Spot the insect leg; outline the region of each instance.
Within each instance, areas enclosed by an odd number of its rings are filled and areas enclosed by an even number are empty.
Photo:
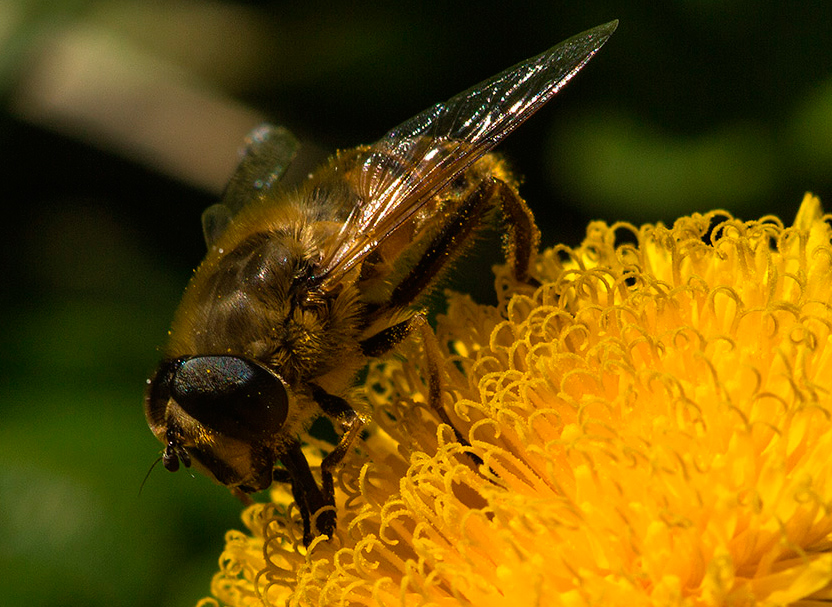
[[[425,346],[428,370],[429,393],[428,400],[430,405],[439,416],[441,420],[452,428],[458,441],[466,445],[470,446],[468,442],[455,427],[441,405],[441,388],[440,373],[437,361],[440,356],[436,339],[423,313],[418,313],[413,316],[384,330],[373,336],[361,342],[362,351],[368,356],[380,356],[398,344],[415,330],[419,330]]]
[[[279,457],[291,481],[292,493],[301,514],[303,522],[303,539],[304,545],[308,546],[314,537],[311,528],[311,519],[314,514],[328,505],[332,508],[319,514],[316,523],[317,532],[331,536],[335,527],[334,496],[327,497],[318,487],[305,456],[302,451],[300,442],[296,440],[291,444],[286,452]],[[276,480],[285,480],[285,476],[277,471]]]
[[[318,386],[310,383],[313,398],[327,415],[341,423],[344,432],[338,444],[321,463],[321,487],[319,488],[313,476],[299,441],[293,441],[285,453],[281,454],[280,459],[284,469],[274,469],[273,480],[277,482],[291,482],[292,494],[300,511],[303,522],[303,537],[304,545],[308,546],[317,534],[323,534],[331,537],[336,527],[336,518],[333,473],[344,457],[363,426],[364,421],[344,399],[330,394]],[[312,522],[315,516],[315,532],[312,531]]]
[[[471,196],[467,198],[448,220],[444,222],[444,226],[435,236],[418,262],[394,288],[388,302],[388,308],[402,308],[409,305],[426,291],[427,287],[448,264],[449,259],[459,253],[462,247],[470,241],[469,235],[483,223],[483,218],[490,197],[481,185]]]
[[[428,380],[428,403],[436,413],[442,422],[451,428],[457,442],[466,447],[471,447],[470,442],[455,426],[442,405],[441,390],[441,373],[438,362],[441,358],[438,341],[424,314],[418,314],[410,319],[415,326],[420,332],[425,349],[425,356],[427,364]],[[484,462],[480,457],[470,451],[466,452],[477,467]]]
[[[320,513],[317,526],[319,530],[330,535],[335,527],[334,488],[333,473],[346,455],[351,445],[358,435],[364,424],[364,420],[343,398],[330,394],[315,384],[310,384],[313,398],[321,407],[325,414],[334,420],[338,421],[343,431],[341,438],[336,446],[324,459],[321,464],[322,490],[323,497],[329,505],[334,506],[331,511]],[[322,529],[322,522],[329,530]]]
[[[362,351],[368,356],[379,356],[395,346],[415,330],[420,331],[425,348],[427,362],[429,391],[428,402],[443,423],[447,424],[453,431],[456,439],[460,444],[470,447],[470,443],[454,425],[441,403],[441,383],[439,366],[437,362],[441,357],[436,338],[423,313],[418,313],[406,320],[396,324],[361,342]],[[479,464],[481,460],[472,453],[471,457]]]
[[[410,318],[391,326],[368,338],[360,342],[361,349],[363,354],[368,357],[377,357],[382,355],[403,341],[413,331],[414,325],[413,317]]]
[[[483,180],[470,196],[458,207],[429,245],[420,260],[394,288],[387,307],[392,308],[408,306],[424,292],[432,280],[447,266],[448,260],[460,252],[463,246],[470,241],[469,235],[483,224],[487,210],[494,204],[500,205],[506,230],[505,251],[507,261],[513,266],[515,277],[521,281],[529,281],[528,271],[531,259],[539,243],[540,235],[529,208],[516,191],[508,183],[493,177]]]
[[[506,231],[506,239],[504,245],[507,262],[513,266],[514,275],[517,280],[522,282],[537,283],[536,279],[529,277],[529,267],[532,259],[538,248],[540,240],[540,233],[530,209],[514,188],[500,180],[490,179],[491,186],[486,186],[492,190],[492,196],[498,197],[503,216],[503,220]]]

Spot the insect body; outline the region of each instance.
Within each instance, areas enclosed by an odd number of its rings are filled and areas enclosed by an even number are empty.
[[[275,187],[298,145],[286,130],[265,126],[252,133],[245,155],[220,204],[207,209],[202,222],[209,251],[188,286],[173,323],[165,357],[148,386],[144,405],[148,424],[164,446],[163,463],[168,470],[194,466],[241,496],[267,488],[274,480],[290,482],[304,522],[304,541],[308,544],[316,533],[332,534],[335,526],[333,473],[365,422],[349,403],[356,373],[371,358],[391,349],[415,329],[426,327],[416,307],[424,294],[495,208],[500,209],[506,232],[506,253],[517,277],[524,281],[539,238],[533,219],[501,161],[489,153],[495,145],[561,89],[610,37],[618,22],[610,22],[572,38],[420,114],[387,133],[377,143],[338,154],[295,192],[282,192]],[[330,416],[342,432],[341,440],[321,464],[321,486],[316,483],[301,449],[300,436],[315,416]],[[432,407],[447,421],[432,380]]]

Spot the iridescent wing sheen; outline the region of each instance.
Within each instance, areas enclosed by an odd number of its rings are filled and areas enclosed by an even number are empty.
[[[262,124],[251,131],[246,138],[246,144],[242,151],[240,162],[227,185],[220,202],[209,207],[202,214],[203,233],[208,247],[212,247],[223,233],[234,216],[246,205],[265,196],[280,180],[294,158],[299,147],[297,139],[285,128]]]
[[[358,201],[322,264],[321,284],[333,285],[458,175],[486,153],[549,100],[574,76],[611,36],[619,22],[613,21],[575,36],[536,56],[518,64],[442,103],[437,104],[393,129],[366,150],[359,162]]]

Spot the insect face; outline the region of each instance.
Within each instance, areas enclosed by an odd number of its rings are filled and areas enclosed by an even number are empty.
[[[193,464],[226,486],[238,486],[251,492],[270,486],[274,459],[270,444],[283,427],[289,407],[287,391],[281,379],[264,365],[241,357],[224,355],[208,355],[178,358],[163,363],[150,383],[146,400],[146,415],[152,431],[166,445],[162,461],[168,470],[176,471],[181,463],[188,468]]]

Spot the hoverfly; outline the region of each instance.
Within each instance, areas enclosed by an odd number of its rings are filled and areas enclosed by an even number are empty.
[[[415,330],[429,331],[417,305],[437,278],[497,209],[502,211],[507,257],[518,280],[529,280],[529,265],[540,239],[532,215],[500,160],[489,151],[552,97],[583,67],[616,29],[617,20],[575,36],[404,122],[373,144],[337,154],[293,193],[276,187],[298,145],[286,130],[267,126],[256,129],[220,203],[204,212],[203,227],[209,251],[190,281],[174,319],[164,357],[146,391],[145,410],[150,429],[164,445],[163,464],[169,470],[193,466],[243,498],[278,481],[289,482],[303,520],[305,544],[318,534],[332,535],[335,525],[333,474],[365,422],[349,403],[356,376],[368,359],[386,353]],[[343,432],[338,443],[321,463],[319,487],[301,450],[301,433],[320,415],[329,416]],[[431,404],[442,420],[452,426],[441,404],[436,367],[429,363]]]

